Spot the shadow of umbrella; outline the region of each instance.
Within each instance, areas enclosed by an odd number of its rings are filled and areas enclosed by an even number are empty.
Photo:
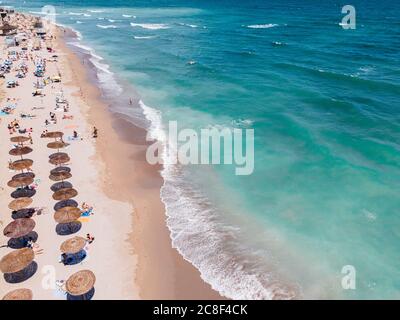
[[[20,288],[22,289],[17,289],[9,292],[1,299],[4,300],[15,300],[19,301],[28,300],[32,300],[33,298],[33,294],[31,290],[30,289]]]
[[[70,182],[64,181],[60,182],[58,182],[54,184],[51,186],[51,190],[54,192],[56,192],[62,189],[69,188],[73,188],[73,186]]]
[[[56,229],[56,233],[61,236],[71,235],[76,233],[79,232],[82,226],[82,223],[79,221],[72,221],[74,222],[67,223],[63,223],[57,224]]]
[[[54,206],[54,210],[56,211],[64,207],[78,207],[78,203],[76,201],[72,199],[67,199],[69,200],[64,200],[57,202]]]
[[[72,295],[68,293],[67,294],[67,300],[72,301],[84,301],[91,300],[93,297],[95,293],[95,288],[93,287],[90,291],[85,294],[76,296]]]
[[[35,212],[36,210],[33,208],[26,208],[22,209],[13,211],[11,217],[15,220],[25,218],[31,218]]]
[[[36,193],[36,190],[32,189],[28,189],[24,188],[23,189],[19,189],[11,193],[11,197],[15,199],[28,197],[29,198],[33,197]]]
[[[13,249],[19,249],[27,247],[30,241],[36,243],[38,239],[38,235],[35,231],[31,231],[31,232],[24,236],[23,237],[15,238],[10,239],[7,244],[8,246],[9,247]]]
[[[94,292],[94,285],[96,281],[96,278],[93,272],[89,270],[84,270],[77,272],[68,278],[66,284],[67,300],[89,300],[93,298]]]

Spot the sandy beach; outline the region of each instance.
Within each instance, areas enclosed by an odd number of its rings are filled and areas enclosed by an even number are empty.
[[[16,79],[14,68],[20,64],[19,60],[13,62],[12,71],[6,74],[2,85],[2,108],[8,105],[14,105],[13,113],[0,115],[0,149],[0,204],[3,209],[0,213],[1,228],[6,227],[12,220],[8,205],[12,199],[9,194],[15,190],[6,184],[18,172],[9,169],[7,163],[19,159],[9,155],[9,150],[16,146],[9,138],[15,136],[27,136],[27,133],[9,133],[7,126],[16,118],[21,130],[32,128],[32,143],[25,143],[34,150],[24,157],[33,160],[32,170],[35,174],[34,185],[36,191],[31,207],[38,209],[41,214],[33,217],[38,238],[34,248],[35,254],[34,261],[39,265],[36,273],[24,282],[12,284],[0,278],[0,298],[13,289],[27,288],[32,291],[34,300],[43,299],[66,299],[66,294],[56,283],[67,280],[72,274],[81,270],[91,270],[96,277],[94,299],[222,299],[220,295],[201,279],[199,271],[186,261],[172,248],[169,232],[165,222],[165,210],[160,198],[160,188],[163,182],[159,172],[161,168],[148,165],[145,158],[147,144],[145,131],[134,126],[121,116],[109,112],[107,103],[102,100],[100,91],[90,80],[90,64],[69,49],[62,38],[71,31],[49,25],[46,37],[51,38],[53,52],[47,52],[44,40],[40,50],[32,51],[33,35],[28,41],[28,58],[25,62],[28,67],[26,77],[19,79],[16,88],[6,88],[8,81]],[[84,202],[93,208],[91,216],[80,218],[82,227],[77,233],[66,236],[57,235],[53,207],[56,202],[52,197],[53,193],[50,189],[54,182],[49,179],[50,171],[55,168],[49,161],[49,155],[57,151],[46,148],[51,139],[40,138],[44,130],[63,132],[67,147],[59,151],[68,153],[71,160],[66,164],[71,170],[72,177],[68,180],[79,193],[75,198],[81,209]],[[89,233],[95,240],[85,245],[87,256],[81,263],[66,266],[59,262],[61,254],[60,247],[63,242],[75,236],[85,237]],[[46,59],[46,69],[44,78],[61,75],[61,83],[50,82],[42,90],[43,96],[32,96],[37,78],[33,73],[37,59]],[[69,105],[67,113],[62,107],[55,110],[56,97],[62,91]],[[2,44],[1,60],[5,60],[10,51],[20,51],[20,47],[8,47]],[[0,251],[0,258],[15,250],[4,246]],[[52,111],[58,122],[45,125],[45,121],[49,119]],[[0,245],[6,245],[9,238],[0,234]],[[98,130],[98,138],[91,137],[94,125]],[[19,16],[19,22],[26,18]],[[74,138],[74,130],[79,137]]]

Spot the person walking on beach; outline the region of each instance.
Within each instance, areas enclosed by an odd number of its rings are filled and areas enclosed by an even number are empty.
[[[129,99],[129,104],[132,105],[133,103],[132,98]]]
[[[93,129],[93,133],[92,134],[93,138],[97,138],[98,136],[98,130],[95,126]]]

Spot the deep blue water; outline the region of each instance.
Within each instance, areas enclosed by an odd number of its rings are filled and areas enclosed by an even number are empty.
[[[280,0],[266,1],[159,1],[62,1],[25,1],[2,1],[25,11],[40,12],[41,5],[54,3],[57,23],[72,27],[83,35],[80,43],[94,49],[97,55],[92,59],[100,68],[109,65],[109,72],[99,71],[100,77],[115,94],[120,94],[110,83],[112,74],[132,85],[143,102],[147,116],[161,117],[164,125],[170,120],[177,120],[181,128],[253,128],[255,132],[255,171],[253,175],[240,177],[235,175],[233,166],[193,166],[182,169],[166,168],[163,174],[166,181],[162,194],[167,207],[174,245],[201,271],[203,278],[223,294],[233,298],[262,298],[299,296],[309,298],[400,298],[400,256],[398,248],[400,237],[400,19],[400,3],[395,1],[352,1],[357,13],[356,30],[344,30],[341,25],[343,1]],[[343,290],[341,269],[346,265],[353,265],[356,271],[356,290]],[[157,124],[153,123],[153,135],[159,134]],[[119,112],[127,112],[123,106],[116,106]]]

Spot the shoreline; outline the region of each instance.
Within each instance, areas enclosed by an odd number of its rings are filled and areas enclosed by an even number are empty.
[[[68,45],[63,34],[59,31],[58,45],[67,56],[70,67],[74,72],[74,84],[81,88],[83,94],[80,98],[90,106],[86,116],[87,121],[98,128],[100,138],[96,143],[96,158],[104,164],[107,178],[103,180],[102,190],[111,199],[130,203],[134,209],[132,216],[132,231],[129,236],[133,251],[137,256],[137,264],[135,281],[139,287],[139,296],[143,299],[225,299],[208,284],[201,279],[200,272],[180,255],[176,249],[172,247],[172,242],[166,220],[165,208],[160,198],[160,189],[164,181],[160,174],[161,166],[151,166],[145,160],[145,154],[148,143],[145,139],[147,133],[145,129],[134,126],[121,115],[113,113],[108,109],[108,105],[101,97],[101,90],[94,86],[90,80],[88,62],[81,63],[84,57],[79,57]],[[132,176],[136,178],[138,184],[132,183]],[[129,168],[129,176],[124,169]]]

